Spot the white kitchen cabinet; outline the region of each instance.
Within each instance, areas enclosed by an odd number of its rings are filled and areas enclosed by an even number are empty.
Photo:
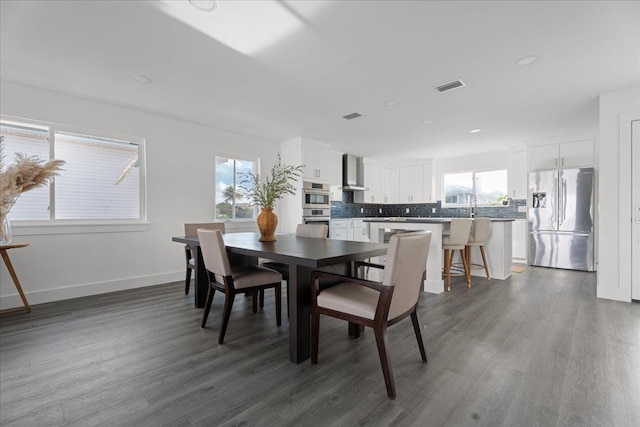
[[[363,185],[368,189],[364,191],[359,191],[354,194],[354,202],[359,203],[382,203],[382,187],[381,172],[382,168],[378,165],[365,161],[361,164],[359,169],[363,175],[359,177],[358,181],[363,183]]]
[[[332,173],[330,153],[328,149],[324,149],[315,145],[303,144],[302,147],[302,159],[305,165],[303,177],[307,180],[314,181],[320,181],[329,182]]]
[[[354,218],[350,219],[332,219],[330,223],[330,239],[367,242],[369,241],[368,229],[367,225],[362,218]]]
[[[342,188],[342,153],[332,151],[329,153],[330,169],[331,170],[330,179],[331,201],[342,201],[343,193]]]
[[[433,191],[433,168],[431,163],[423,165],[424,186],[424,190],[423,188],[424,194],[423,201],[427,203],[434,202]]]
[[[399,168],[382,168],[381,178],[382,182],[382,203],[393,204],[399,203]]]
[[[527,244],[528,240],[527,221],[526,219],[517,219],[513,222],[512,229],[512,256],[513,260],[517,262],[521,262],[525,263],[527,260]]]
[[[528,152],[528,170],[531,171],[543,169],[566,168],[585,167],[593,166],[594,160],[594,140],[581,140],[554,144],[535,146],[529,147]]]
[[[511,157],[511,163],[509,173],[509,193],[513,199],[527,199],[527,181],[528,177],[527,166],[527,151],[518,151],[516,152],[512,152]]]
[[[420,203],[424,202],[424,165],[418,165],[399,168],[399,203]]]

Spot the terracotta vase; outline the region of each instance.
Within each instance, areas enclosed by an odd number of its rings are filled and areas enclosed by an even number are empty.
[[[266,208],[262,207],[260,213],[257,218],[257,225],[261,235],[258,241],[265,242],[272,242],[277,241],[274,234],[277,226],[277,217],[273,212],[273,208]]]

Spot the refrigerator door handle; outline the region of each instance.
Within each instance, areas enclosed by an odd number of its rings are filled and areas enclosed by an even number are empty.
[[[559,225],[562,225],[566,217],[566,200],[565,196],[566,192],[566,187],[567,182],[565,179],[561,179],[561,183],[559,191],[559,203],[561,210],[560,208],[559,217]]]

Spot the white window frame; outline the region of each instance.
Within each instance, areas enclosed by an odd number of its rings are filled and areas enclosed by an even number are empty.
[[[124,232],[147,231],[149,224],[147,220],[146,175],[146,151],[145,138],[113,132],[108,132],[20,117],[0,115],[0,121],[4,122],[45,127],[49,128],[49,141],[50,159],[54,158],[55,147],[54,132],[63,132],[99,138],[127,141],[138,145],[139,191],[139,218],[135,219],[57,219],[53,218],[55,211],[55,180],[49,184],[49,198],[51,205],[51,218],[47,220],[11,220],[14,235],[75,234],[113,232]],[[5,152],[5,164],[11,164],[13,155]]]
[[[217,197],[217,183],[216,164],[217,158],[225,158],[235,160],[251,162],[254,164],[253,174],[260,173],[260,174],[261,166],[260,158],[255,156],[224,152],[216,152],[214,159],[214,202],[213,206],[214,210],[214,217],[216,221],[220,221],[217,217],[218,214],[217,209],[218,202]],[[251,222],[255,222],[258,214],[257,206],[253,205],[254,214],[254,218],[227,218],[222,221],[226,222],[244,223]],[[236,188],[240,185],[237,182]],[[235,209],[232,210],[235,216]],[[235,173],[234,178],[235,180]]]
[[[452,171],[444,172],[441,174],[442,192],[442,207],[447,208],[469,208],[469,203],[462,204],[450,203],[446,203],[445,176],[450,175],[466,173],[472,173],[472,193],[475,198],[476,196],[476,174],[480,173],[498,171],[506,171],[507,179],[507,188],[504,194],[508,196],[508,181],[509,173],[508,168],[487,168],[487,169]],[[474,207],[508,207],[512,198],[508,198],[509,202],[505,205],[501,203],[492,203],[474,204]]]

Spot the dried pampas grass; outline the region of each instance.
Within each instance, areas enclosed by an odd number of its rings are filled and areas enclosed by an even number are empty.
[[[5,168],[4,161],[4,137],[0,135],[0,223],[5,217],[16,202],[20,195],[24,192],[49,184],[56,175],[62,170],[61,167],[65,162],[62,160],[51,160],[46,162],[34,156],[28,156],[23,153],[16,153],[15,158],[15,163]]]

